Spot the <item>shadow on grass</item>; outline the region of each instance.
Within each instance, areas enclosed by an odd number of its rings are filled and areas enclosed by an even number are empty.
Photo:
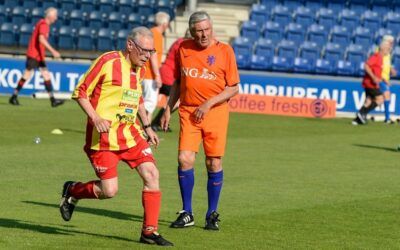
[[[396,148],[386,147],[373,145],[359,144],[352,144],[355,146],[366,148],[375,149],[384,150],[394,152],[398,152]]]
[[[144,216],[140,216],[117,211],[108,210],[104,209],[92,208],[77,206],[74,211],[77,212],[81,212],[89,214],[96,215],[113,218],[113,219],[128,220],[136,221],[138,222],[142,222]],[[58,210],[60,205],[56,204],[48,203],[32,201],[21,201],[24,203],[41,206],[56,208]],[[159,220],[159,224],[168,225],[171,223],[169,221]]]
[[[50,234],[66,235],[81,234],[92,236],[100,237],[125,241],[132,242],[138,242],[131,239],[115,236],[105,235],[85,232],[77,230],[70,229],[66,229],[53,226],[48,226],[36,224],[32,222],[13,219],[0,218],[0,227],[15,229],[15,228],[20,229],[32,231],[41,233]]]

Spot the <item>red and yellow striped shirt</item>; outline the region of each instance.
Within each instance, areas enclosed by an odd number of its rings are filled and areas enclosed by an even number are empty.
[[[108,133],[99,133],[90,119],[88,119],[86,131],[86,143],[85,148],[89,148],[95,150],[110,150],[114,151],[127,149],[136,145],[139,138],[144,138],[143,132],[137,118],[137,113],[139,104],[143,103],[141,83],[145,73],[145,67],[133,67],[124,57],[121,51],[112,51],[102,55],[96,59],[89,69],[79,82],[72,95],[72,99],[84,98],[88,98],[91,104],[100,117],[109,121],[111,125]]]

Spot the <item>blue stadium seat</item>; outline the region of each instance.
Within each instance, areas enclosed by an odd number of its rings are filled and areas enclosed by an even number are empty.
[[[269,39],[275,42],[279,42],[283,37],[282,28],[280,24],[275,22],[269,21],[264,25],[263,36],[264,38]]]
[[[58,35],[58,48],[61,49],[66,50],[70,50],[74,49],[75,41],[74,43],[75,37],[75,32],[71,26],[63,26],[59,28]]]
[[[340,59],[337,63],[336,72],[337,75],[346,76],[353,76],[357,73],[356,72],[355,64],[349,61],[341,60]]]
[[[21,26],[22,24],[27,22],[27,18],[29,10],[21,6],[16,6],[12,11],[12,23],[13,23],[18,26]]]
[[[363,27],[369,28],[372,32],[374,32],[378,30],[381,26],[381,18],[378,14],[378,13],[368,10],[363,13],[361,18]]]
[[[49,32],[50,34],[48,40],[48,42],[52,45],[56,45],[57,43],[57,36],[53,34],[57,34],[58,32],[58,28],[52,25],[50,28],[50,32]]]
[[[156,8],[155,13],[160,12],[164,12],[169,14],[170,15],[170,19],[173,20],[175,17],[175,9],[174,2],[169,0],[157,0]]]
[[[274,56],[275,52],[275,44],[272,40],[268,39],[261,38],[257,40],[254,46],[254,54],[257,55],[261,55],[266,57],[271,58]]]
[[[0,44],[3,45],[10,46],[14,46],[16,45],[15,30],[14,24],[10,23],[2,23],[0,27]]]
[[[279,4],[280,0],[260,0],[260,4],[261,4],[267,7],[267,9],[271,9],[275,6]]]
[[[89,0],[81,0],[79,1],[80,3],[80,7],[79,9],[83,12],[90,13],[95,10],[95,1]]]
[[[336,72],[336,65],[332,64],[332,62],[328,60],[324,59],[317,59],[315,66],[315,72],[318,74],[332,74]]]
[[[153,4],[152,4],[151,0],[139,0],[138,5],[138,10],[137,12],[142,16],[148,16],[154,14]]]
[[[6,8],[2,5],[0,5],[0,23],[5,23],[7,21]]]
[[[317,43],[308,41],[306,41],[302,43],[299,50],[299,56],[306,59],[311,60],[314,62],[320,57],[320,48]]]
[[[373,38],[372,40],[373,35],[370,29],[359,26],[360,27],[357,27],[353,33],[354,43],[362,46],[365,50],[369,48],[373,43]]]
[[[114,39],[113,38],[112,29],[102,28],[98,31],[97,38],[96,49],[100,51],[110,51],[115,49],[115,47],[113,43]]]
[[[342,45],[335,43],[330,43],[332,42],[325,44],[323,51],[323,58],[332,62],[335,64],[341,59],[344,57],[344,51],[343,47],[340,46]]]
[[[343,26],[335,25],[336,26],[332,27],[330,34],[330,41],[334,43],[338,43],[340,46],[345,47],[350,43],[350,33],[347,27]]]
[[[236,54],[248,55],[252,54],[253,42],[247,37],[240,37],[240,36],[235,38],[232,44],[232,46]]]
[[[296,44],[292,41],[287,40],[283,40],[279,42],[277,46],[277,56],[282,57],[284,57],[294,59],[297,55],[297,48]]]
[[[384,19],[385,27],[388,29],[392,30],[394,34],[396,34],[400,33],[400,13],[394,12],[389,12],[385,17]]]
[[[6,8],[8,8],[12,9],[18,6],[18,1],[14,0],[4,0],[4,4],[2,5]]]
[[[32,9],[39,6],[38,5],[38,4],[36,0],[24,0],[23,3],[23,7],[27,9]]]
[[[400,12],[400,0],[393,0],[392,5],[394,13],[395,12]]]
[[[145,17],[141,17],[142,19],[142,24],[149,28],[149,29],[153,27],[155,24],[155,15],[151,14],[153,15],[150,15]]]
[[[118,11],[122,14],[128,15],[134,12],[135,12],[135,2],[131,0],[117,0],[116,4],[118,7]]]
[[[88,28],[89,27],[93,29],[100,29],[103,25],[103,13],[101,13],[98,11],[91,11],[89,15],[87,20],[88,24]]]
[[[335,14],[339,14],[345,7],[346,5],[346,1],[342,0],[330,0],[325,2],[327,2],[327,8],[331,9]]]
[[[361,62],[366,60],[366,54],[364,49],[363,46],[362,46],[358,44],[350,44],[347,48],[345,53],[346,55],[346,60],[351,62],[355,65],[357,65]]]
[[[248,37],[250,40],[255,41],[260,37],[259,25],[254,21],[244,21],[241,27],[241,36],[246,37]]]
[[[46,10],[48,8],[52,7],[57,8],[58,6],[58,0],[43,0],[41,1],[42,3],[42,8]]]
[[[237,54],[235,51],[235,55],[237,63],[238,68],[243,69],[250,69],[250,62],[251,58],[250,54]]]
[[[296,45],[299,45],[304,41],[306,32],[305,31],[304,27],[300,24],[296,23],[290,23],[286,26],[285,31],[285,33],[286,39],[291,41],[295,42]]]
[[[97,8],[100,12],[105,13],[112,13],[110,12],[114,11],[114,4],[113,0],[98,0],[97,4]]]
[[[322,0],[308,0],[306,1],[305,2],[305,6],[309,8],[313,11],[315,12],[319,10],[321,8],[325,6],[323,6],[324,4]]]
[[[277,56],[274,56],[272,60],[272,70],[276,71],[291,72],[293,69],[294,58],[289,58]]]
[[[324,26],[326,30],[328,30],[336,24],[336,16],[332,10],[324,8],[321,8],[317,13],[316,18],[317,16],[318,24]]]
[[[358,15],[355,11],[347,9],[344,9],[340,12],[339,17],[340,23],[341,25],[346,27],[347,29],[351,31],[355,29],[360,23],[360,19]]]
[[[315,61],[310,59],[300,57],[296,57],[294,60],[293,71],[297,73],[314,73],[315,69]]]
[[[75,9],[76,7],[76,1],[74,0],[60,0],[60,7],[62,11],[67,11],[69,12]]]
[[[361,62],[357,65],[355,65],[355,75],[361,77],[365,75],[365,67],[364,69],[365,62]]]
[[[87,50],[89,51],[94,49],[94,42],[92,29],[87,27],[82,27],[80,28],[79,28],[77,36],[77,49],[80,50]]]
[[[297,8],[294,13],[294,19],[296,23],[300,24],[304,27],[306,28],[308,27],[315,22],[314,17],[314,15],[311,9],[301,6]]]
[[[283,5],[289,8],[290,11],[293,11],[298,8],[298,7],[303,5],[304,1],[302,0],[283,0]]]
[[[129,30],[121,29],[123,30],[119,30],[116,37],[116,48],[117,50],[121,50],[125,48],[126,44],[126,40],[129,33]]]
[[[372,11],[376,12],[381,16],[383,16],[391,10],[391,6],[392,0],[371,0],[371,7]]]
[[[357,13],[357,15],[361,16],[365,11],[369,9],[369,1],[361,0],[353,0],[349,1],[349,8]]]
[[[73,27],[80,27],[84,26],[85,20],[84,14],[81,10],[75,9],[71,11],[69,17],[69,25]]]
[[[312,24],[308,29],[307,34],[307,38],[308,40],[316,43],[320,46],[324,45],[328,40],[328,33],[324,26],[316,24]]]
[[[132,13],[128,16],[127,29],[131,29],[138,26],[142,25],[142,21],[141,16],[137,13]]]
[[[20,26],[19,35],[19,46],[25,48],[28,46],[31,35],[33,31],[33,26],[29,23],[25,23]]]
[[[280,5],[276,5],[272,10],[272,19],[273,21],[278,23],[283,27],[287,25],[288,23],[292,22],[292,15],[288,8],[286,6]]]
[[[252,55],[251,57],[250,64],[250,68],[253,70],[267,70],[271,69],[272,63],[272,57],[270,57],[262,55]]]
[[[252,21],[256,21],[260,28],[261,27],[268,21],[269,15],[269,10],[265,5],[253,4],[251,9],[250,16],[250,20]]]
[[[123,23],[125,23],[126,16],[123,14],[118,13],[120,12],[110,12],[112,13],[108,13],[108,18],[105,22],[108,24],[108,28],[112,30],[118,30],[122,28],[123,27]]]
[[[31,22],[33,25],[37,23],[39,20],[43,18],[44,14],[44,9],[39,7],[35,7],[37,8],[33,8],[31,12]]]
[[[378,31],[376,31],[374,39],[376,44],[380,44],[381,40],[384,35],[390,35],[394,36],[395,35],[392,30],[383,28],[379,28],[381,29],[378,29]]]

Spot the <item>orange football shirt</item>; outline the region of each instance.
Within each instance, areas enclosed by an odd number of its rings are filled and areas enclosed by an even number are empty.
[[[162,33],[160,33],[156,27],[153,27],[151,30],[152,34],[153,32],[154,48],[155,48],[158,60],[158,66],[160,69],[162,59],[163,51],[163,47],[164,39]],[[153,72],[150,60],[145,63],[146,70],[144,78],[147,79],[155,79],[155,76]]]

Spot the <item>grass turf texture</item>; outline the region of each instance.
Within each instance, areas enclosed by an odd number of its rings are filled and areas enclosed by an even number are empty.
[[[398,126],[378,123],[355,127],[350,125],[350,119],[326,120],[238,114],[231,114],[227,151],[224,159],[225,177],[219,211],[221,215],[221,232],[211,232],[203,230],[205,212],[207,207],[206,192],[206,175],[202,150],[196,161],[194,199],[195,227],[186,229],[171,229],[167,227],[176,217],[175,212],[181,209],[180,197],[176,174],[177,138],[178,125],[175,114],[172,123],[173,133],[161,133],[162,143],[155,153],[160,171],[163,195],[159,231],[179,249],[269,249],[273,248],[302,249],[397,249],[400,245],[400,193],[399,153],[395,149],[400,140]],[[0,134],[0,184],[0,249],[120,249],[124,248],[145,249],[149,247],[138,243],[142,217],[141,194],[142,183],[137,174],[122,163],[119,168],[119,194],[111,200],[84,200],[80,202],[70,222],[64,222],[59,215],[58,206],[62,184],[67,180],[87,181],[96,178],[82,149],[84,138],[85,116],[76,103],[71,101],[57,108],[51,108],[48,100],[20,99],[22,106],[15,107],[8,104],[8,98],[3,96],[0,100],[1,127]],[[49,133],[55,128],[63,129],[64,135],[53,135]],[[33,139],[38,136],[42,139],[40,144],[35,144]]]

